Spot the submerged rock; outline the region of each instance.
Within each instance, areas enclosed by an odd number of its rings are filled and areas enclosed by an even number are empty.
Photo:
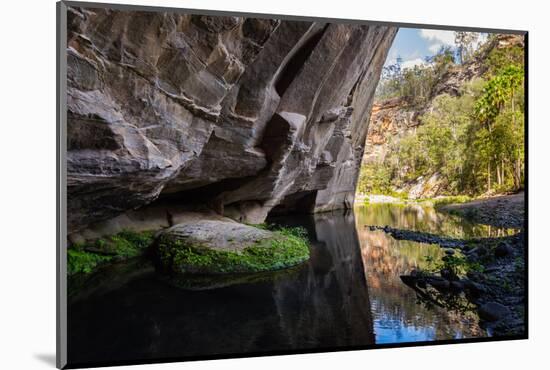
[[[495,249],[494,253],[496,257],[505,257],[514,253],[511,247],[507,244],[503,242],[502,242],[498,244],[498,245]]]
[[[160,264],[163,269],[170,272],[196,274],[216,274],[247,273],[277,270],[297,265],[309,259],[309,251],[308,244],[304,236],[291,230],[271,231],[230,221],[200,220],[198,221],[178,224],[160,233],[157,240],[157,253]]]

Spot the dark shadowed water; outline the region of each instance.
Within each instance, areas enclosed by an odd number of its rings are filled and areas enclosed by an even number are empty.
[[[425,256],[441,257],[442,252],[438,247],[405,241],[396,241],[381,231],[369,231],[364,225],[384,225],[462,237],[497,235],[503,231],[475,225],[425,208],[390,205],[374,205],[355,208],[355,213],[329,213],[312,216],[288,217],[270,220],[275,223],[306,227],[311,240],[311,260],[303,265],[290,271],[261,276],[253,281],[212,289],[195,291],[179,288],[156,273],[150,263],[139,261],[108,267],[85,283],[70,299],[68,336],[69,364],[158,359],[312,349],[332,349],[388,343],[407,342],[486,336],[473,313],[457,313],[438,308],[428,308],[418,302],[415,293],[400,281],[399,276],[424,263]]]

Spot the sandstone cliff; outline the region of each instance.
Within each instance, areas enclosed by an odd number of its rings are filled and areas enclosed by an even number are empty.
[[[486,62],[491,52],[495,49],[505,49],[516,46],[524,46],[524,36],[509,34],[497,34],[494,39],[481,46],[473,58],[462,65],[452,65],[440,77],[431,89],[428,99],[421,105],[412,104],[407,97],[403,96],[380,100],[375,99],[372,110],[363,160],[364,164],[382,163],[390,150],[390,142],[398,143],[402,138],[416,134],[416,129],[422,125],[421,117],[426,113],[433,111],[434,107],[434,99],[445,94],[455,97],[461,95],[461,90],[465,84],[477,78],[481,78],[487,71],[488,66]],[[445,179],[441,177],[439,173],[430,173],[400,187],[397,191],[407,193],[412,200],[425,197],[433,197],[439,195],[446,187]]]
[[[455,65],[448,69],[437,82],[431,92],[430,97],[423,106],[412,106],[405,97],[400,97],[383,100],[375,100],[372,110],[372,115],[368,131],[365,158],[366,163],[376,159],[385,153],[385,146],[390,138],[394,136],[403,136],[414,132],[415,127],[421,124],[419,119],[423,114],[431,109],[433,100],[439,95],[446,94],[453,96],[459,95],[461,87],[467,82],[482,76],[487,70],[487,66],[484,62],[493,49],[504,49],[518,45],[522,47],[524,42],[523,36],[508,34],[498,34],[496,38],[482,47],[473,58],[463,65]]]
[[[234,17],[208,16],[155,12],[136,12],[86,8],[70,8],[68,12],[68,123],[68,220],[70,233],[162,199],[170,199],[192,204],[207,205],[218,213],[245,222],[262,222],[269,212],[320,211],[351,207],[367,131],[373,96],[386,55],[397,30],[393,27]]]

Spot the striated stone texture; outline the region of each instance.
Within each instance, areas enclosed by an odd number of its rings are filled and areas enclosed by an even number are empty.
[[[373,97],[382,66],[397,29],[392,27],[182,14],[155,12],[120,11],[89,8],[70,8],[68,12],[68,158],[68,213],[69,231],[74,232],[148,204],[160,198],[174,199],[184,203],[206,205],[217,213],[244,222],[261,223],[270,212],[319,211],[351,207],[366,136]]]

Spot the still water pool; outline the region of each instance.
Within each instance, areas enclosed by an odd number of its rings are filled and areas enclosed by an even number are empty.
[[[308,231],[311,242],[311,260],[296,269],[244,283],[207,290],[187,290],[176,287],[158,274],[149,262],[137,261],[108,267],[85,282],[69,299],[68,332],[69,362],[74,365],[104,362],[154,360],[188,357],[331,349],[372,346],[379,344],[480,337],[488,335],[479,327],[477,317],[472,313],[458,313],[435,307],[429,308],[417,301],[416,293],[400,281],[399,275],[424,264],[426,256],[441,257],[442,251],[436,246],[406,241],[396,241],[382,231],[370,231],[365,225],[384,225],[457,237],[501,236],[509,231],[474,224],[429,208],[380,204],[358,207],[352,212],[273,218],[270,222],[290,226],[304,226]]]

